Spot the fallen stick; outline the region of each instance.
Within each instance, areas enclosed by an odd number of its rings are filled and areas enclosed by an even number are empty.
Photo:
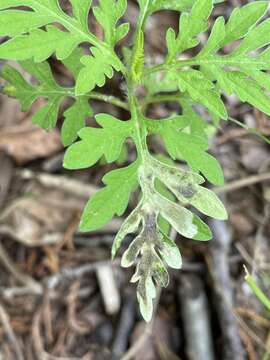
[[[210,226],[213,231],[213,241],[210,247],[210,256],[208,259],[208,265],[212,279],[213,287],[215,292],[216,302],[216,310],[218,315],[224,342],[223,351],[223,360],[244,360],[245,358],[244,351],[240,337],[237,320],[233,312],[233,293],[231,285],[228,257],[232,240],[230,230],[228,227],[227,223],[215,220],[210,220]]]
[[[178,293],[181,304],[183,324],[186,342],[187,354],[189,360],[196,360],[201,359],[214,360],[215,358],[214,354],[213,335],[211,332],[210,316],[209,311],[209,306],[202,280],[198,275],[190,274],[182,274]]]

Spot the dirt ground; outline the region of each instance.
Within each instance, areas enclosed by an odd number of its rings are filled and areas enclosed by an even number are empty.
[[[86,201],[100,186],[101,177],[115,165],[98,164],[89,170],[79,171],[67,171],[62,168],[63,150],[58,129],[47,133],[31,123],[31,116],[44,100],[40,99],[28,113],[22,113],[17,101],[0,94],[0,360],[45,360],[50,359],[117,360],[213,360],[265,360],[270,359],[270,315],[251,292],[244,279],[244,264],[251,271],[261,288],[270,296],[270,145],[255,134],[230,122],[223,122],[213,138],[211,150],[218,158],[224,169],[226,185],[216,190],[225,203],[229,213],[229,222],[209,220],[215,238],[209,243],[201,243],[175,237],[184,259],[182,271],[170,271],[171,280],[169,286],[161,292],[153,323],[145,325],[138,311],[135,288],[129,281],[132,270],[121,269],[119,260],[110,262],[110,246],[122,220],[117,217],[99,232],[81,234],[77,230],[80,214]],[[177,14],[165,11],[154,15],[149,21],[146,34],[147,55],[159,62],[166,51],[164,38],[167,26],[177,26]],[[240,102],[234,96],[225,99],[230,116],[270,138],[270,119],[265,115]],[[176,104],[154,104],[148,111],[151,118],[163,118],[177,109]],[[60,84],[69,86],[72,80],[62,64],[52,58],[50,63]],[[124,119],[129,116],[125,111],[97,101],[91,101],[95,112],[107,112]],[[106,93],[125,98],[120,78],[116,76],[102,90]],[[230,0],[216,7],[212,21],[219,15],[229,15],[233,7],[248,1]],[[134,27],[138,11],[135,1],[130,1],[125,18]],[[150,145],[153,151],[164,151],[161,143],[154,142]],[[66,11],[70,10],[69,1],[63,1]],[[101,31],[97,24],[93,23],[96,33]],[[62,119],[63,104],[59,118],[60,124]],[[135,157],[131,148],[128,156]],[[129,212],[134,204],[135,199],[130,203]],[[131,38],[124,40],[129,43]]]

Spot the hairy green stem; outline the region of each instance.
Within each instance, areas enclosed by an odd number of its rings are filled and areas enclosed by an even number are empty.
[[[129,76],[126,76],[127,85],[128,91],[128,99],[131,116],[135,124],[136,134],[136,143],[138,154],[138,156],[141,160],[143,164],[146,155],[147,157],[148,151],[146,141],[146,128],[144,122],[142,121],[142,117],[140,113],[141,111],[137,99],[135,95],[135,86],[137,85],[134,79],[134,77],[131,71]],[[147,16],[147,6],[144,12],[141,12],[139,18],[137,26],[134,37],[132,53],[131,60],[130,69],[134,68],[134,64],[136,52],[140,44],[140,34],[144,32],[145,23]]]
[[[112,104],[113,105],[121,108],[125,110],[129,110],[129,107],[127,103],[116,97],[115,96],[102,94],[98,92],[92,92],[88,95],[84,95],[86,96],[90,99],[101,101]]]
[[[201,58],[200,56],[196,56],[192,58],[188,59],[169,61],[168,60],[161,64],[155,65],[144,70],[144,78],[154,73],[162,71],[167,71],[173,68],[176,70],[186,66],[194,66],[209,65],[234,66],[239,67],[244,66],[255,65],[268,68],[266,67],[268,66],[267,62],[261,60],[257,60],[251,57],[247,57],[246,59],[239,58],[231,56],[217,56],[212,57],[208,58]]]
[[[147,68],[144,71],[144,77],[146,77],[153,73],[159,72],[162,71],[167,71],[172,69],[172,67],[179,68],[186,66],[191,66],[198,65],[195,57],[191,59],[185,60],[179,60],[172,63],[164,63]]]

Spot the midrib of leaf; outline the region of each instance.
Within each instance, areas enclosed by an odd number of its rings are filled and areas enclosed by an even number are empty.
[[[172,69],[172,68],[176,69],[187,66],[213,65],[228,66],[256,66],[262,68],[267,67],[267,69],[270,65],[266,62],[247,57],[246,59],[239,59],[236,57],[227,57],[215,56],[211,58],[205,58],[201,59],[197,57],[186,60],[179,60],[170,65],[165,63],[148,68],[144,72],[144,76],[147,76],[153,73],[161,71],[168,71]]]
[[[75,25],[74,26],[74,22],[77,23],[76,19],[73,19],[63,13],[63,16],[61,16],[54,11],[50,9],[49,9],[45,6],[39,1],[35,0],[32,0],[34,5],[35,3],[36,7],[42,9],[44,12],[53,16],[71,32],[80,34],[81,37],[92,44],[93,45],[102,50],[108,53],[118,61],[122,72],[123,72],[125,68],[121,61],[118,57],[106,44],[101,41],[94,35],[90,33],[87,33]]]
[[[127,110],[128,108],[126,104],[118,98],[111,95],[107,95],[93,91],[88,94],[78,95],[75,94],[75,89],[73,88],[67,88],[67,90],[63,89],[64,90],[42,90],[40,89],[34,90],[34,87],[32,92],[32,90],[21,90],[19,93],[29,95],[27,94],[33,95],[33,94],[37,97],[41,97],[60,96],[64,97],[64,96],[76,98],[86,98],[96,100],[103,101]]]

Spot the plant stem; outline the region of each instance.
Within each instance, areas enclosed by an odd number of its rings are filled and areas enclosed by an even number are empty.
[[[159,72],[162,71],[167,71],[172,69],[172,67],[175,67],[176,69],[181,67],[188,66],[197,65],[197,63],[196,58],[192,58],[190,59],[184,60],[180,60],[176,61],[173,63],[164,63],[147,68],[144,72],[144,77],[145,77],[153,73]]]
[[[110,95],[103,94],[96,92],[92,92],[88,95],[84,95],[91,99],[96,100],[102,101],[116,106],[126,110],[129,110],[129,107],[127,103],[114,96]]]
[[[132,74],[133,63],[134,61],[136,50],[138,48],[140,39],[140,33],[144,32],[145,22],[147,15],[147,5],[142,13],[141,11],[134,37],[132,53],[131,58],[131,64],[129,64],[130,68],[129,74],[126,78],[128,91],[128,96],[129,106],[132,118],[135,124],[136,134],[136,143],[138,154],[143,164],[146,155],[147,157],[148,151],[146,141],[146,127],[142,119],[140,108],[136,96],[133,94],[135,93],[134,89],[137,84],[136,84]]]
[[[147,97],[143,102],[142,100],[142,107],[144,107],[150,104],[161,102],[177,102],[179,101],[180,93],[175,93],[171,94],[157,95]]]
[[[245,279],[245,280],[249,286],[252,291],[266,308],[270,311],[270,300],[263,292],[258,286],[255,280],[249,273],[245,267],[246,274]]]

